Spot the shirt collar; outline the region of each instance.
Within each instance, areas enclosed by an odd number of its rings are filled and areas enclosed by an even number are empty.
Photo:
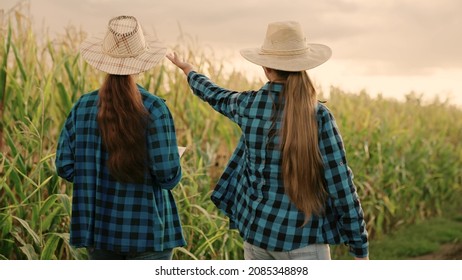
[[[262,88],[262,89],[268,91],[271,87],[271,91],[276,92],[282,92],[284,85],[283,83],[275,83],[267,82]]]

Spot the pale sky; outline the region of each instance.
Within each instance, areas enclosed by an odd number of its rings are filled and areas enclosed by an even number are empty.
[[[261,46],[269,22],[283,20],[295,20],[301,23],[310,42],[328,44],[333,50],[332,59],[319,67],[308,72],[327,92],[330,85],[354,92],[364,89],[372,95],[380,93],[386,96],[401,98],[412,90],[430,97],[436,95],[449,98],[462,105],[462,0],[310,0],[238,0],[228,1],[206,0],[80,0],[76,1],[58,0],[31,0],[31,13],[36,24],[48,26],[52,33],[60,33],[69,25],[80,27],[90,34],[104,32],[109,19],[120,14],[132,15],[137,17],[147,32],[154,33],[168,45],[175,45],[180,34],[180,25],[183,32],[218,52],[222,51],[232,56],[236,68],[256,75],[261,72],[259,68],[240,57],[239,52],[241,48]],[[0,6],[6,12],[19,1],[15,0],[2,0]]]

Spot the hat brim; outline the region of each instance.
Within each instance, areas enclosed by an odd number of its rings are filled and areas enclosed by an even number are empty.
[[[167,52],[167,48],[159,41],[154,37],[145,34],[145,41],[147,46],[146,51],[141,54],[134,57],[114,57],[104,53],[102,49],[102,44],[103,40],[102,37],[92,37],[86,40],[81,44],[80,49],[81,54],[87,63],[97,69],[109,74],[120,75],[132,75],[147,71],[159,63],[165,56]]]
[[[320,44],[308,44],[308,51],[302,54],[289,55],[262,54],[260,48],[251,48],[243,49],[239,52],[244,58],[253,63],[262,66],[273,69],[294,72],[302,71],[314,68],[324,63],[331,57],[332,53],[331,49],[328,46]]]

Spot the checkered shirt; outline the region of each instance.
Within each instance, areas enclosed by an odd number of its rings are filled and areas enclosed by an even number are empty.
[[[70,243],[77,247],[87,247],[124,253],[136,253],[150,251],[161,251],[185,244],[177,208],[171,190],[180,180],[182,175],[173,119],[169,110],[163,100],[149,93],[143,88],[138,86],[144,105],[152,117],[146,132],[149,171],[145,176],[144,184],[126,184],[117,182],[109,174],[106,164],[109,155],[103,150],[97,122],[98,90],[84,95],[74,105],[65,123],[60,136],[57,149],[56,164],[58,175],[73,183],[72,213]]]
[[[318,103],[317,110],[317,117],[319,132],[319,147],[323,158],[328,195],[325,216],[314,216],[303,226],[305,219],[304,214],[297,209],[285,193],[283,185],[280,165],[281,153],[279,149],[279,136],[274,132],[279,130],[281,125],[281,116],[273,123],[273,105],[283,106],[283,101],[280,97],[283,84],[266,84],[258,91],[236,92],[220,88],[203,75],[192,72],[187,77],[193,93],[208,103],[216,110],[240,126],[242,133],[240,140],[212,194],[211,199],[230,219],[230,227],[238,229],[243,239],[249,243],[268,250],[279,251],[288,251],[312,244],[348,244],[351,254],[357,257],[364,257],[368,255],[368,238],[363,213],[353,180],[353,175],[347,164],[343,142],[333,116],[324,104]]]

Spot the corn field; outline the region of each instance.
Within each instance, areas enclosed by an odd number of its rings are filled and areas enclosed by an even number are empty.
[[[46,32],[40,36],[33,30],[30,16],[19,9],[3,16],[1,27],[0,51],[0,259],[87,259],[86,250],[74,248],[68,244],[72,194],[72,185],[56,176],[54,163],[57,140],[64,121],[74,102],[82,94],[98,88],[105,75],[86,65],[79,56],[78,47],[87,34],[70,26],[63,34],[51,38]],[[417,94],[409,94],[405,103],[383,98],[372,98],[363,92],[357,94],[347,93],[337,88],[331,88],[326,104],[335,115],[345,142],[349,164],[355,175],[355,181],[362,203],[371,240],[384,236],[399,228],[427,218],[442,215],[445,207],[460,203],[462,179],[462,146],[458,143],[462,137],[462,112],[448,103],[436,100],[425,105]],[[180,145],[189,147],[182,159],[183,179],[173,191],[180,211],[187,247],[175,249],[174,259],[242,259],[242,241],[237,232],[229,229],[227,219],[220,214],[209,198],[212,189],[241,134],[238,128],[191,94],[183,74],[166,62],[139,76],[138,83],[166,100],[174,118]],[[224,71],[224,61],[184,34],[176,44],[168,47],[175,50],[222,86],[236,90],[258,89],[263,81],[251,81],[238,72]]]

